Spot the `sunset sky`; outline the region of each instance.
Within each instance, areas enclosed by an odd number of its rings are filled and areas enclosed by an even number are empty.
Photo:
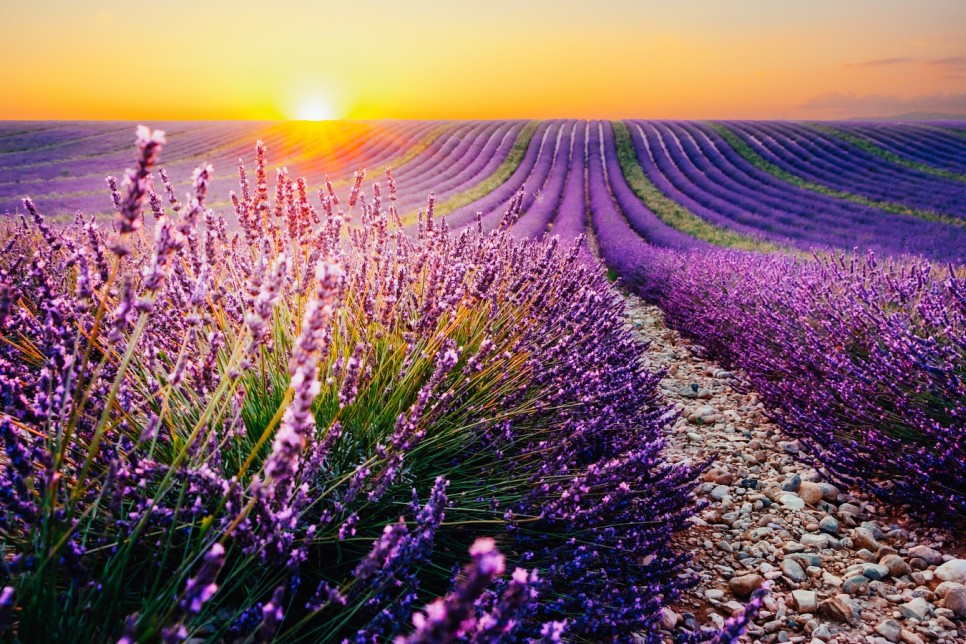
[[[0,5],[0,119],[180,119],[626,117],[663,118],[836,118],[926,112],[966,114],[966,0],[815,0],[799,3],[764,0],[684,0],[674,3],[637,0],[489,0],[485,2],[280,0],[272,3],[212,0],[133,2],[91,2],[80,0],[31,0]]]

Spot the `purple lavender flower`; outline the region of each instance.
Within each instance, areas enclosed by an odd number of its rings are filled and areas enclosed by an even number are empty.
[[[469,551],[474,561],[464,569],[464,578],[453,592],[427,605],[424,613],[416,613],[413,618],[415,629],[410,636],[397,638],[397,644],[410,644],[448,642],[471,631],[476,625],[474,604],[493,579],[502,575],[505,570],[504,558],[497,550],[494,541],[488,537],[475,540]]]
[[[152,131],[145,126],[141,125],[137,127],[136,140],[138,151],[135,168],[127,170],[122,187],[125,192],[118,207],[121,226],[120,230],[122,234],[134,232],[140,229],[143,225],[143,216],[142,209],[143,201],[150,188],[149,181],[150,168],[155,164],[162,147],[166,142],[164,132],[159,130]]]
[[[181,606],[191,614],[197,614],[201,612],[202,606],[214,596],[218,589],[216,582],[217,576],[224,564],[225,556],[225,548],[219,543],[215,543],[204,557],[203,563],[196,576],[188,580]]]
[[[269,491],[284,483],[294,475],[298,459],[310,434],[315,428],[315,418],[312,412],[312,405],[320,391],[321,385],[318,379],[318,363],[320,354],[325,348],[323,343],[335,304],[335,297],[343,272],[336,264],[319,263],[314,271],[317,287],[314,296],[307,306],[302,325],[302,329],[291,358],[289,368],[291,378],[290,386],[294,391],[293,399],[286,410],[274,440],[272,450],[264,467],[264,476],[261,485]]]

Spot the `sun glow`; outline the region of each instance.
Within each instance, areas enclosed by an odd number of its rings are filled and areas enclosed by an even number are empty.
[[[311,121],[319,121],[334,120],[339,117],[331,101],[321,97],[316,96],[311,98],[302,100],[299,104],[295,112],[295,118],[298,120]]]

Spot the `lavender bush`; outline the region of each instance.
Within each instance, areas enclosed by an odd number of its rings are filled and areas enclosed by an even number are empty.
[[[637,273],[638,289],[657,297],[671,324],[696,337],[710,352],[746,370],[753,386],[774,411],[782,429],[802,442],[832,477],[942,518],[962,517],[966,509],[966,335],[966,280],[962,267],[939,268],[924,260],[903,260],[880,264],[873,255],[803,258],[715,250],[679,254],[654,251],[646,268]]]
[[[640,343],[624,327],[621,299],[610,290],[602,270],[553,238],[539,243],[515,241],[508,233],[522,200],[516,199],[494,231],[468,228],[455,237],[434,215],[432,201],[411,238],[399,226],[394,179],[366,194],[361,173],[342,199],[329,185],[314,204],[305,182],[279,170],[270,188],[264,146],[258,145],[253,180],[242,167],[231,223],[205,206],[213,169],[204,164],[194,173],[192,193],[180,198],[156,166],[164,135],[140,128],[136,168],[111,189],[120,224],[108,229],[78,214],[75,224],[52,228],[29,200],[29,218],[2,223],[0,266],[0,443],[0,519],[4,548],[0,630],[20,641],[295,640],[369,642],[396,637],[408,642],[627,638],[634,631],[655,642],[659,611],[689,583],[669,539],[690,516],[694,471],[662,462],[662,428],[670,413],[657,402],[657,377],[639,368]]]

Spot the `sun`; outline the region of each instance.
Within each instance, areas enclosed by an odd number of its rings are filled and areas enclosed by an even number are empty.
[[[310,98],[304,99],[299,103],[295,112],[295,116],[297,120],[310,121],[318,121],[335,120],[338,116],[334,107],[330,101],[317,96]]]

